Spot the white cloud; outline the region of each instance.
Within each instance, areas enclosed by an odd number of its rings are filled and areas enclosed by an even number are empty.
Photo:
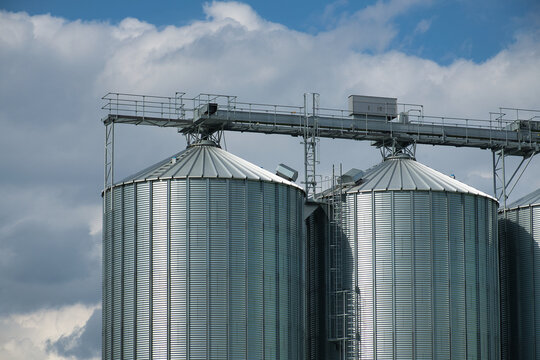
[[[350,15],[342,14],[339,19],[335,28],[319,35],[320,38],[325,41],[321,45],[333,48],[336,50],[344,50],[369,51],[381,53],[387,49],[398,33],[395,23],[396,18],[404,14],[412,8],[419,6],[427,6],[432,0],[397,0],[385,1],[379,0],[374,4],[366,7]]]
[[[358,11],[357,16],[362,19],[370,19],[381,23],[385,22],[389,22],[395,17],[402,14],[414,6],[431,4],[431,0],[395,0],[385,1],[379,0],[373,5],[371,5],[362,10]]]
[[[348,4],[348,0],[337,0],[335,1],[330,3],[326,5],[320,17],[322,21],[330,25],[334,26],[341,16],[342,15],[338,14],[338,9]]]
[[[432,20],[430,19],[422,19],[417,25],[414,31],[415,34],[422,34],[428,31],[431,26]]]
[[[7,48],[12,51],[14,48],[23,46],[25,44],[25,40],[32,36],[32,29],[27,24],[28,15],[24,13],[11,14],[0,11],[0,32],[0,43],[3,48]]]
[[[118,26],[113,29],[112,33],[115,39],[122,40],[137,38],[146,32],[155,30],[155,27],[152,25],[134,18],[126,18],[120,22]]]
[[[428,1],[382,1],[355,14],[340,18],[333,29],[314,35],[291,30],[263,19],[246,4],[213,2],[203,7],[208,19],[179,27],[157,28],[153,25],[129,18],[116,25],[97,22],[69,21],[47,15],[33,16],[23,13],[0,12],[0,89],[0,143],[2,176],[0,180],[0,246],[5,244],[7,235],[25,236],[23,230],[31,225],[33,233],[46,230],[50,242],[59,234],[73,237],[58,243],[54,249],[64,249],[66,244],[89,247],[98,256],[98,248],[79,238],[81,233],[94,240],[99,238],[101,216],[99,191],[102,185],[103,135],[99,97],[109,91],[170,95],[177,91],[186,91],[193,96],[200,92],[222,93],[240,96],[238,100],[301,105],[303,92],[314,91],[321,93],[321,106],[345,109],[348,94],[360,94],[397,97],[400,102],[423,103],[427,114],[486,118],[500,106],[540,108],[540,40],[526,33],[519,33],[514,44],[481,64],[460,59],[446,66],[394,50],[387,50],[397,31],[393,24],[395,17]],[[43,358],[43,341],[70,333],[91,312],[90,307],[73,309],[67,306],[45,319],[74,315],[73,321],[58,327],[50,320],[42,320],[42,333],[30,326],[40,321],[9,317],[2,318],[0,334],[0,358],[9,358],[18,351],[26,359]],[[117,126],[117,179],[182,149],[185,143],[173,130]],[[424,163],[490,193],[492,182],[487,176],[491,170],[491,155],[488,151],[425,147],[419,146],[417,158]],[[272,171],[280,161],[303,170],[303,148],[297,138],[236,133],[227,135],[227,149]],[[330,174],[332,164],[344,163],[344,171],[351,167],[366,168],[380,161],[379,153],[367,143],[323,139],[321,143],[321,174]],[[515,195],[522,195],[540,186],[540,169],[537,161],[533,161]],[[0,253],[0,265],[6,268],[13,262],[7,251]],[[419,22],[418,31],[428,31],[429,24]],[[79,280],[68,283],[76,287]]]
[[[204,11],[207,16],[207,18],[218,23],[225,24],[236,23],[244,27],[249,31],[259,30],[263,27],[272,29],[281,28],[279,25],[263,20],[249,5],[234,1],[226,2],[222,2],[212,1],[212,3],[205,3],[203,7]]]
[[[14,314],[7,316],[0,317],[0,358],[14,360],[35,360],[39,359],[48,360],[61,360],[66,358],[47,352],[47,341],[57,341],[60,337],[71,334],[75,330],[84,326],[94,311],[100,305],[86,306],[76,304],[57,309],[43,309],[29,313],[19,314]]]

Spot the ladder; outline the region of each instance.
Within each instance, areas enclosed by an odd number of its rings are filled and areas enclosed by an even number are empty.
[[[332,185],[328,203],[328,207],[330,220],[329,235],[328,282],[329,302],[328,307],[329,335],[328,333],[329,341],[337,343],[340,351],[340,359],[347,359],[351,358],[352,352],[350,348],[350,324],[351,296],[352,294],[350,289],[345,289],[343,279],[344,258],[343,247],[344,236],[343,219],[344,214],[343,209],[342,176],[342,169],[340,164],[340,175],[336,177],[334,167],[332,173]]]

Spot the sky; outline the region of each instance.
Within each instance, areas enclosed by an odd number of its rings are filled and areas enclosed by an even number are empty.
[[[101,192],[103,186],[104,128],[100,120],[104,115],[102,98],[108,91],[169,96],[180,90],[193,97],[200,93],[235,94],[240,101],[301,106],[304,92],[319,92],[321,107],[346,108],[348,94],[398,97],[398,102],[422,104],[427,114],[489,119],[489,113],[503,107],[540,109],[540,6],[536,0],[502,1],[427,0],[347,1],[259,1],[235,2],[137,1],[94,2],[1,0],[0,9],[0,170],[0,359],[96,359],[100,357],[101,303]],[[185,148],[185,139],[173,130],[125,125],[116,127],[116,179],[120,179]],[[424,146],[417,146],[417,160],[485,192],[492,193],[492,157],[490,151]],[[231,133],[225,135],[224,148],[271,171],[281,162],[300,170],[303,166],[303,145],[294,137]],[[365,169],[381,161],[380,153],[367,142],[321,139],[319,173],[329,176],[333,165]],[[509,200],[516,199],[540,187],[540,159],[534,158]],[[518,159],[508,159],[510,169]]]

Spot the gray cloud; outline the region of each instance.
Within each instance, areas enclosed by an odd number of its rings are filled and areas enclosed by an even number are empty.
[[[11,230],[9,234],[3,234],[0,244],[0,251],[3,255],[0,260],[0,302],[2,306],[0,310],[0,315],[29,312],[43,307],[52,308],[76,303],[95,304],[100,300],[100,289],[101,261],[98,255],[100,247],[97,236],[90,236],[87,229],[50,229],[42,224],[31,222]]]

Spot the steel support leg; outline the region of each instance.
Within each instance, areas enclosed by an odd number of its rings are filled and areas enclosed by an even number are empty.
[[[106,202],[106,197],[107,191],[112,191],[112,187],[114,183],[114,122],[112,122],[105,126],[105,138],[104,161],[104,186],[103,201]],[[110,209],[113,210],[113,197],[111,193],[110,200]]]
[[[317,155],[317,148],[319,140],[318,133],[318,120],[319,94],[315,93],[304,93],[304,129],[303,133],[304,155],[305,190],[308,198],[314,198],[316,193],[317,186],[316,175],[316,166],[318,162]]]
[[[507,207],[507,199],[511,194],[535,155],[524,156],[510,177],[508,181],[506,179],[506,156],[507,158],[504,148],[498,151],[492,151],[493,157],[493,189],[494,195],[500,203],[500,205],[504,211]]]

